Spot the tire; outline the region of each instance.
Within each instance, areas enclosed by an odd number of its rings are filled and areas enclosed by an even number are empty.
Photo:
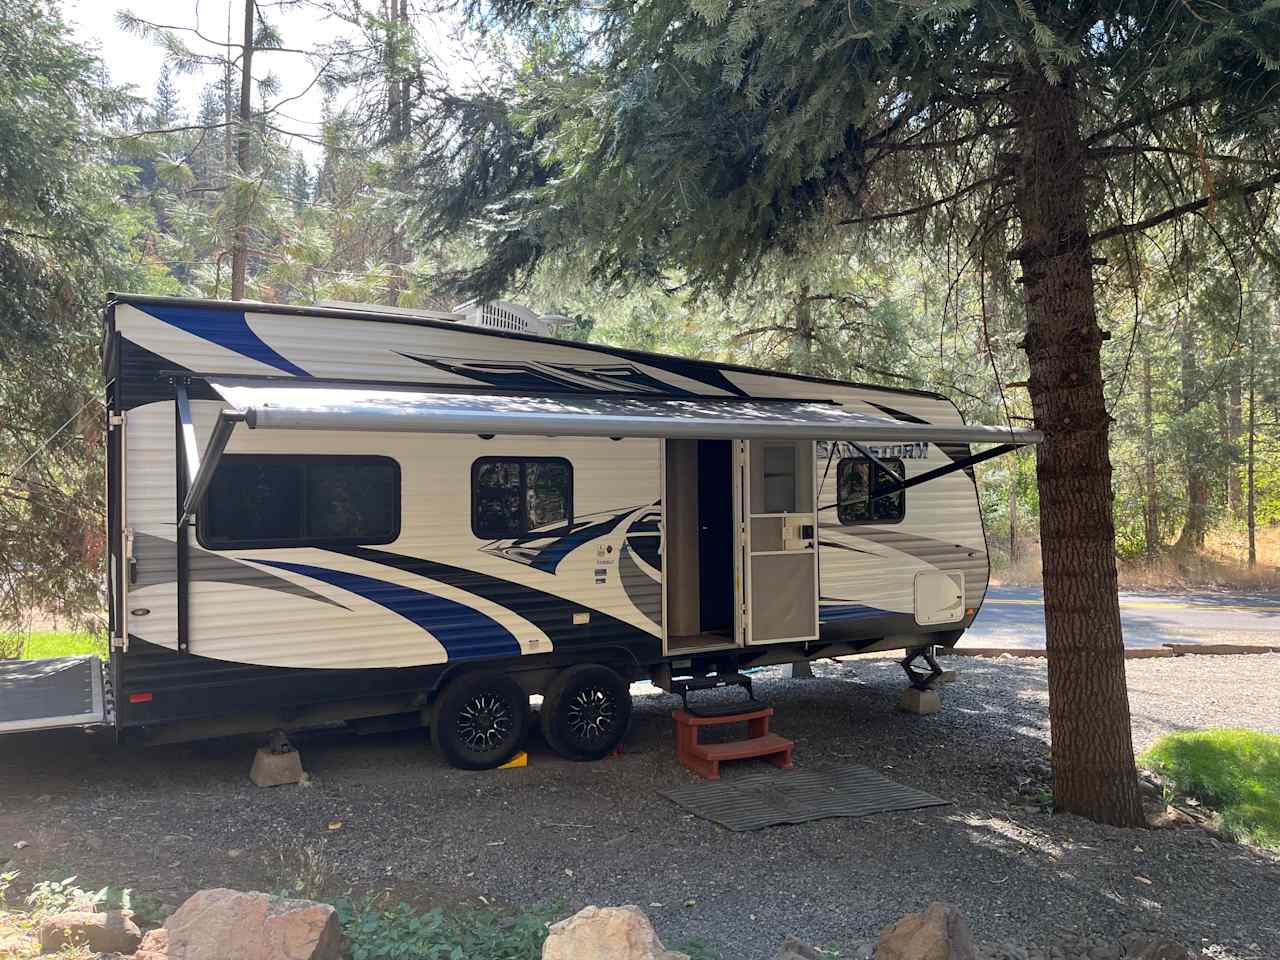
[[[541,719],[544,740],[558,755],[574,761],[594,761],[609,755],[625,736],[630,720],[632,703],[629,685],[615,670],[599,664],[581,664],[566,669],[555,676],[544,692]]]
[[[511,677],[492,673],[468,673],[449,683],[434,705],[432,713],[431,736],[434,745],[453,767],[471,770],[492,769],[510,760],[523,746],[529,729],[529,697]]]

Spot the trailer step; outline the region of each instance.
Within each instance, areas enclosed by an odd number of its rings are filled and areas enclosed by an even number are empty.
[[[767,703],[755,697],[751,678],[741,673],[729,673],[696,678],[676,680],[671,683],[671,692],[681,697],[684,711],[693,716],[712,717],[741,714],[748,711],[766,708]],[[689,701],[690,692],[711,690],[737,686],[746,692],[746,699],[725,703],[692,705]]]
[[[89,655],[36,660],[0,661],[0,734],[4,733],[99,725],[107,721],[107,711],[104,691],[102,661],[96,656]]]
[[[675,724],[678,758],[685,767],[707,779],[718,779],[720,763],[727,761],[762,757],[781,769],[792,768],[793,741],[769,732],[769,719],[774,713],[773,708],[742,709],[736,714],[711,717],[692,715],[683,710],[675,710],[672,715]],[[700,743],[699,729],[743,721],[747,722],[748,736],[744,739],[719,743]]]

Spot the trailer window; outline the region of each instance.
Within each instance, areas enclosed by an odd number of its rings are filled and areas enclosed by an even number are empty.
[[[485,457],[474,462],[472,470],[472,531],[479,539],[500,539],[522,537],[532,534],[550,534],[572,525],[572,467],[568,460],[561,458],[501,458]]]
[[[891,523],[901,521],[905,514],[905,490],[879,497],[874,496],[893,485],[893,478],[880,467],[863,458],[841,458],[837,468],[837,512],[840,523],[847,525],[865,523]],[[904,471],[903,460],[894,458],[881,460],[901,477]]]
[[[210,549],[229,549],[386,544],[398,538],[400,522],[400,476],[398,462],[388,457],[328,455],[259,455],[237,454],[222,457],[198,516],[198,542]]]

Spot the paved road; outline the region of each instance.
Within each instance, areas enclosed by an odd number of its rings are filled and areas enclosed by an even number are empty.
[[[1158,647],[1165,642],[1211,642],[1280,644],[1280,596],[1232,596],[1200,593],[1176,594],[1120,593],[1121,613],[1127,647]],[[996,587],[991,589],[975,621],[959,643],[963,647],[1043,647],[1045,642],[1043,598],[1038,588]]]

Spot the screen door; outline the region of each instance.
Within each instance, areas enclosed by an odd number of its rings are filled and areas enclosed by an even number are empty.
[[[736,440],[734,497],[738,539],[739,641],[743,645],[817,639],[818,629],[818,579],[814,477],[815,454],[813,441]]]

